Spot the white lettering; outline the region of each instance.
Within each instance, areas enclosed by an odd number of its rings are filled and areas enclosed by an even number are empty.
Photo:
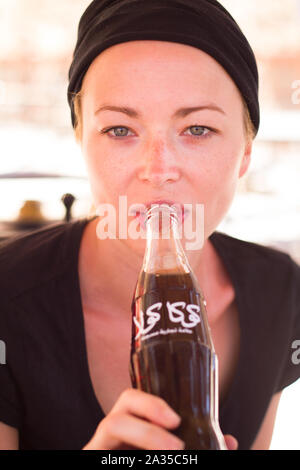
[[[177,328],[171,329],[168,328],[167,330],[160,329],[160,332],[159,333],[163,335],[178,333],[176,332],[178,331]]]
[[[138,331],[134,339],[138,339],[141,335],[146,339],[157,334],[169,334],[178,332],[183,333],[192,333],[190,329],[194,327],[201,322],[201,317],[197,314],[201,311],[200,306],[193,304],[186,304],[185,302],[181,301],[171,303],[167,300],[166,305],[167,307],[169,320],[173,323],[179,323],[184,328],[166,329],[167,330],[160,329],[160,333],[152,333],[151,335],[143,336],[151,331],[161,318],[161,314],[156,310],[161,310],[162,302],[155,303],[146,309],[146,322],[144,312],[140,309],[139,321],[135,315],[133,319]],[[189,322],[186,321],[184,312],[177,307],[185,308],[188,313],[188,318]]]
[[[167,306],[170,320],[176,323],[180,322],[182,327],[189,328],[191,328],[197,325],[200,321],[200,317],[193,311],[193,307],[196,311],[200,312],[200,307],[197,305],[191,304],[187,305],[186,309],[190,315],[188,317],[190,323],[185,322],[185,320],[184,313],[176,308],[182,306],[184,309],[187,303],[183,302],[175,302],[171,304],[170,302],[167,302]]]
[[[197,312],[200,312],[200,308],[198,305],[192,304],[188,304],[190,305],[187,305],[186,309],[190,315],[188,317],[189,321],[193,322],[192,323],[191,326],[183,325],[184,326],[188,327],[192,327],[196,325],[200,322],[200,316],[196,313]],[[197,311],[195,312],[194,309],[195,310]]]
[[[120,456],[120,457],[113,456],[110,454],[109,453],[108,457],[102,457],[101,460],[101,464],[106,465],[126,465],[130,467],[130,468],[134,465],[135,459],[135,457],[124,457]]]
[[[0,340],[0,364],[4,365],[5,363],[6,365],[6,345],[4,341]]]
[[[191,463],[197,464],[198,462],[197,458],[198,460],[197,454],[194,456],[191,455],[190,458],[190,462],[188,463],[193,464]]]
[[[100,217],[107,213],[106,217],[105,217],[97,223],[96,232],[98,238],[102,240],[108,239],[116,239],[116,211],[114,207],[110,204],[101,204],[97,209],[96,214]],[[104,228],[107,227],[107,230]]]
[[[170,321],[174,322],[175,323],[184,322],[184,313],[180,310],[179,310],[175,307],[180,307],[184,308],[186,304],[185,302],[175,302],[171,304],[171,303],[167,301],[167,305],[169,316]]]
[[[178,331],[180,333],[192,334],[192,331],[189,329],[183,328],[185,329],[179,328]]]
[[[292,349],[296,349],[297,350],[293,352],[291,359],[293,364],[295,365],[299,365],[300,363],[300,340],[294,340],[292,344]]]
[[[130,239],[134,240],[141,239],[147,240],[147,236],[145,224],[145,215],[147,208],[143,203],[132,203],[127,211],[127,195],[119,195],[118,207],[109,203],[100,203],[96,209],[96,213],[99,218],[96,230],[97,237],[102,240],[107,239]],[[204,243],[204,204],[189,204],[187,203],[183,205],[183,209],[185,216],[183,222],[178,224],[175,236],[180,239],[192,240],[192,242],[185,243],[186,250],[198,250],[202,248]],[[168,216],[158,217],[154,222],[153,233],[153,238],[158,239],[161,235],[163,239],[169,239],[173,233]],[[182,205],[175,203],[171,206],[179,215],[182,211]],[[128,216],[132,216],[135,218],[128,223]],[[193,219],[195,214],[195,232],[193,229]]]
[[[134,339],[138,339],[141,335],[147,334],[154,327],[156,323],[160,320],[161,316],[158,312],[153,311],[153,309],[157,309],[156,308],[160,310],[162,306],[162,302],[159,302],[154,304],[147,308],[146,314],[148,317],[146,321],[147,326],[148,327],[144,328],[144,314],[142,310],[140,312],[140,316],[141,320],[140,324],[135,316],[134,319],[133,319],[136,325],[139,329],[138,333]]]
[[[300,80],[295,80],[292,84],[292,88],[295,89],[296,89],[292,94],[292,102],[295,106],[296,105],[300,104]]]
[[[127,196],[119,196],[119,239],[126,239],[128,238],[127,231]]]
[[[143,340],[147,340],[148,339],[159,335],[161,333],[158,331],[151,333],[147,335],[143,336]]]
[[[204,204],[196,204],[196,229],[193,233],[192,226],[192,218],[187,218],[184,228],[185,237],[190,240],[195,238],[195,241],[191,243],[186,242],[185,246],[186,250],[199,250],[203,247],[204,243]]]

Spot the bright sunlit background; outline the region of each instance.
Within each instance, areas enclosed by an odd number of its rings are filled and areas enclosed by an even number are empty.
[[[78,19],[91,0],[0,0],[0,136],[1,148],[0,171],[0,239],[14,234],[14,222],[18,219],[21,208],[26,200],[39,201],[44,220],[59,221],[64,219],[65,211],[61,198],[64,193],[71,193],[75,198],[72,210],[73,217],[80,217],[92,213],[92,204],[83,161],[73,136],[66,96],[68,70],[76,38]],[[260,76],[261,127],[254,146],[251,166],[246,176],[242,179],[235,202],[219,229],[239,238],[277,247],[289,253],[296,261],[300,262],[300,31],[300,0],[222,0],[222,4],[232,13],[251,43],[257,58]],[[300,417],[300,380],[285,390],[280,404],[271,449],[300,449],[300,436],[297,428]],[[23,178],[29,173],[43,174],[44,178]]]

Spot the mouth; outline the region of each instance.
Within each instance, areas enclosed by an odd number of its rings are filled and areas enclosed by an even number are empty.
[[[133,215],[135,218],[139,219],[140,225],[144,225],[146,213],[152,207],[156,205],[167,205],[174,208],[177,214],[178,220],[179,223],[183,223],[184,220],[190,212],[184,204],[176,201],[166,200],[161,199],[159,200],[155,200],[148,202],[139,204],[131,205],[129,215]]]

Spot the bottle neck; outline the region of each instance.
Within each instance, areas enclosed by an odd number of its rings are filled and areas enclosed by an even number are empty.
[[[179,272],[186,273],[192,271],[180,241],[179,228],[179,222],[177,213],[174,208],[166,204],[154,205],[147,211],[145,220],[147,241],[143,265],[144,272],[166,273]]]

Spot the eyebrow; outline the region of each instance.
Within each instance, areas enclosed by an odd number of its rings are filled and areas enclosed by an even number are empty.
[[[225,115],[226,115],[225,111],[217,105],[213,104],[208,104],[200,106],[192,107],[187,107],[178,109],[172,116],[174,118],[183,118],[192,113],[197,111],[208,110],[216,111]],[[112,111],[126,114],[128,116],[136,119],[141,117],[141,114],[137,111],[129,107],[122,107],[110,105],[104,105],[96,110],[95,115],[101,112],[106,111]]]

